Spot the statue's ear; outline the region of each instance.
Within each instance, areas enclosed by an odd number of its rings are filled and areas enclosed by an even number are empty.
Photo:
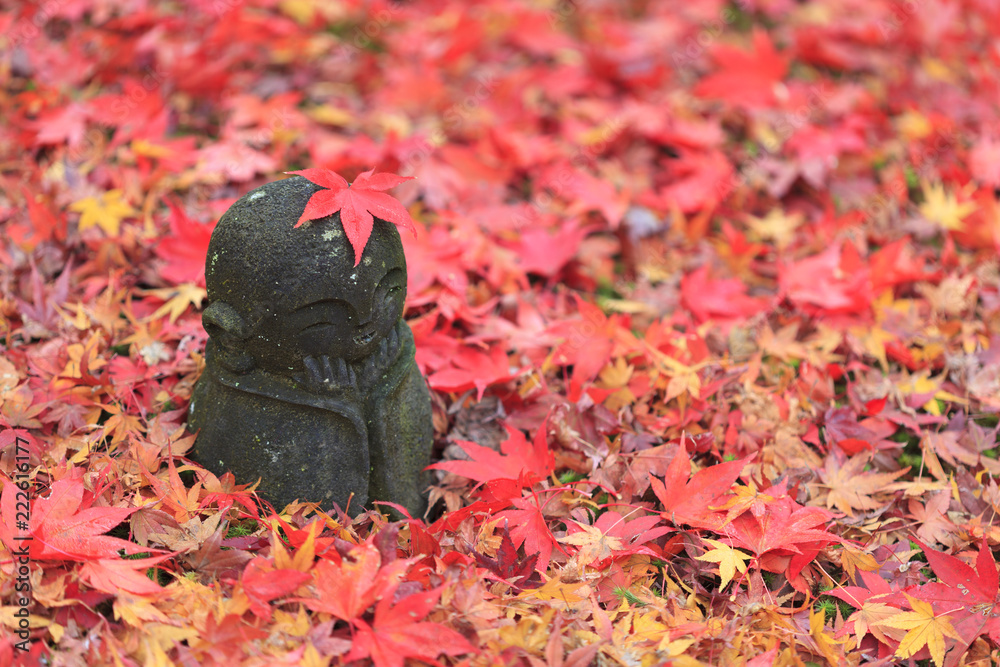
[[[204,328],[216,345],[219,363],[237,373],[244,373],[252,369],[254,365],[253,357],[245,350],[245,342],[249,335],[249,330],[245,321],[233,307],[225,302],[217,301],[208,306],[204,312],[202,318]]]

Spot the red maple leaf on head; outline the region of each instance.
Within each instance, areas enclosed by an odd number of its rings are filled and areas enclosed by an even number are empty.
[[[342,225],[355,253],[355,267],[359,264],[362,253],[372,232],[375,216],[416,233],[414,222],[405,208],[397,199],[383,192],[413,178],[384,173],[374,174],[374,169],[360,174],[351,185],[341,176],[329,169],[309,169],[284,173],[298,175],[324,188],[313,194],[295,227],[307,221],[328,216],[339,211]]]

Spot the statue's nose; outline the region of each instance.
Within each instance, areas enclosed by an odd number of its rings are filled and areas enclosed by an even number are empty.
[[[357,320],[354,324],[359,328],[363,328],[369,325],[373,319],[374,311],[373,300],[369,299],[364,299],[356,303],[355,310]]]

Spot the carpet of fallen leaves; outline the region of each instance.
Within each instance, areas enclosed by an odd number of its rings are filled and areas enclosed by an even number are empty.
[[[998,424],[1000,409],[1000,80],[1000,7],[987,0],[749,0],[742,2],[435,0],[411,3],[299,0],[49,0],[0,11],[0,444],[2,448],[0,665],[404,665],[719,665],[988,664],[1000,655]],[[254,480],[212,476],[191,459],[195,438],[184,430],[190,391],[203,366],[204,252],[215,220],[241,193],[294,169],[329,168],[351,179],[372,167],[416,178],[393,190],[419,225],[417,238],[403,235],[410,268],[408,318],[433,396],[436,451],[430,515],[396,522],[376,506],[353,520],[336,508],[296,503],[277,512],[253,501]],[[16,500],[18,488],[30,489],[29,518]]]

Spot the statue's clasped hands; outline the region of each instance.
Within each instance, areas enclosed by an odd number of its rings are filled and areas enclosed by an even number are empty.
[[[358,383],[356,373],[353,367],[342,358],[330,359],[328,355],[323,355],[318,358],[308,356],[303,359],[306,370],[305,376],[300,375],[295,378],[305,383],[310,390],[319,393],[333,394],[353,391],[358,392]]]
[[[313,392],[329,394],[365,393],[372,388],[382,375],[383,371],[392,364],[399,352],[400,340],[397,331],[394,327],[387,336],[381,341],[378,349],[364,360],[359,373],[352,364],[341,358],[331,359],[327,354],[318,357],[308,356],[303,359],[306,372],[295,377],[297,381],[302,382]]]

